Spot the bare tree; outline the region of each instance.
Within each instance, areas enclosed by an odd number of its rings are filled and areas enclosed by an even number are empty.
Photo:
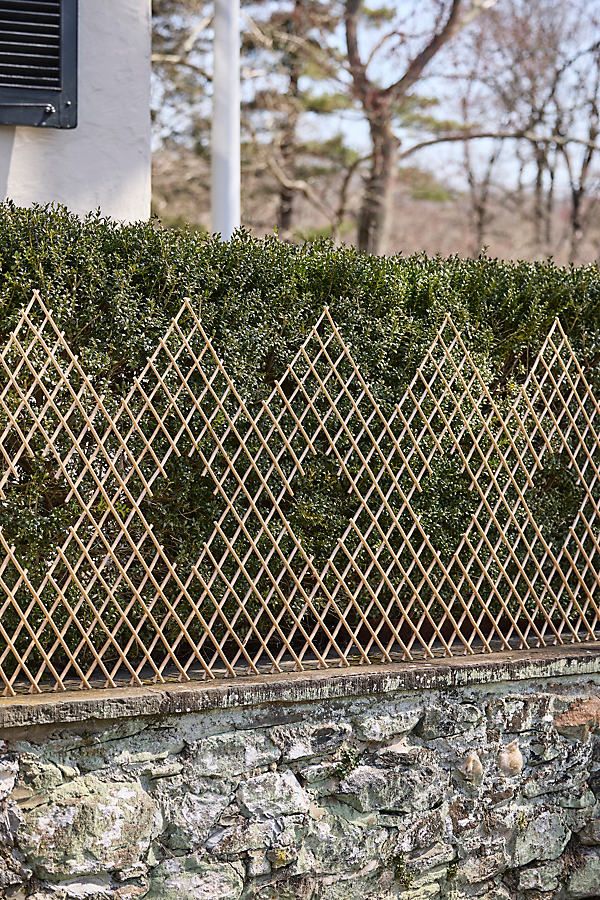
[[[479,101],[491,126],[511,140],[514,165],[517,175],[516,191],[522,200],[524,186],[527,181],[530,199],[528,214],[532,229],[532,251],[538,255],[550,255],[557,249],[554,224],[561,192],[568,183],[570,198],[569,231],[569,258],[576,259],[591,207],[587,195],[594,181],[594,164],[598,149],[598,114],[599,94],[597,1],[579,0],[566,5],[559,0],[502,0],[490,13],[486,27],[476,28],[468,54],[479,60],[475,77],[482,94]],[[471,185],[474,165],[465,148],[466,174]],[[485,163],[478,159],[479,177],[485,179]]]
[[[326,233],[336,240],[356,239],[362,248],[375,253],[386,247],[476,254],[486,244],[493,253],[579,260],[594,258],[599,241],[600,146],[600,0],[423,0],[385,5],[381,0],[243,0],[243,204],[245,224],[260,232],[277,230],[288,241]],[[154,28],[155,209],[170,221],[207,224],[212,64],[212,3],[207,0],[153,0]],[[387,206],[398,202],[398,228],[386,236]],[[440,175],[454,165],[461,173],[453,182]],[[370,138],[368,148],[361,143],[365,124]],[[438,203],[434,222],[430,214],[432,202]]]
[[[587,224],[597,201],[595,194],[590,197],[590,190],[592,186],[598,187],[598,173],[594,165],[598,156],[598,140],[600,133],[600,51],[597,47],[587,58],[587,64],[580,68],[576,75],[576,82],[573,93],[574,102],[568,111],[572,127],[575,128],[574,120],[579,112],[586,143],[583,147],[572,143],[561,144],[560,150],[567,172],[570,193],[569,238],[569,258],[571,262],[577,262],[580,254],[580,248]]]
[[[261,147],[257,148],[259,159],[267,155],[267,167],[277,182],[278,198],[276,222],[280,236],[288,238],[293,234],[295,201],[300,194],[314,200],[313,195],[301,173],[306,167],[305,139],[299,135],[300,127],[307,113],[325,117],[334,113],[343,105],[347,105],[347,97],[335,90],[340,84],[341,59],[328,45],[340,19],[329,3],[322,0],[288,0],[282,3],[255,5],[262,18],[247,16],[248,30],[245,41],[248,52],[263,59],[270,76],[261,89],[257,90],[248,106],[249,111],[270,113],[260,134],[260,127],[253,132]],[[324,158],[328,159],[329,142],[323,141],[321,149]],[[311,156],[319,156],[316,141],[312,141]]]
[[[348,60],[354,96],[363,109],[369,128],[371,143],[371,160],[358,221],[358,244],[360,249],[375,253],[381,250],[386,220],[387,206],[395,164],[398,139],[394,129],[395,118],[433,59],[484,6],[493,6],[493,0],[469,3],[465,0],[452,0],[448,3],[441,0],[437,3],[433,32],[428,35],[420,49],[408,58],[399,77],[386,86],[381,86],[369,73],[369,68],[377,57],[377,51],[393,42],[398,46],[406,45],[405,34],[397,25],[382,34],[368,58],[364,58],[360,48],[359,35],[361,16],[364,11],[362,0],[345,0],[345,29]]]
[[[492,187],[492,175],[502,149],[502,139],[497,139],[491,143],[491,147],[485,157],[482,167],[476,167],[473,162],[472,155],[472,145],[468,140],[463,143],[464,163],[467,176],[471,230],[473,239],[471,252],[473,256],[478,255],[486,246],[487,231],[492,219],[490,208],[490,203]]]

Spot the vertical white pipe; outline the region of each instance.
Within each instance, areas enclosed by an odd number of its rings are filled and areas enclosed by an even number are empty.
[[[224,239],[229,239],[240,221],[240,0],[215,0],[212,135],[212,176],[211,191],[212,231],[221,234]]]

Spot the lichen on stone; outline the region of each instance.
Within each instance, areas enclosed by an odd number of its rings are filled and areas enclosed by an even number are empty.
[[[562,676],[554,680],[409,691],[388,690],[373,696],[291,701],[247,707],[150,716],[90,726],[83,722],[35,735],[12,731],[0,748],[0,897],[15,900],[299,900],[581,900],[600,896],[600,726],[595,713],[600,696],[600,676]]]

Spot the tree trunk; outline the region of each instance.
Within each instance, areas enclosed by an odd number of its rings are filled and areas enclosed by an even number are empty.
[[[395,140],[390,119],[388,116],[369,119],[372,148],[372,153],[370,169],[366,180],[358,222],[358,246],[360,250],[374,254],[381,253],[384,241],[389,197],[392,185],[392,176],[395,157]]]
[[[543,226],[545,213],[544,194],[544,174],[546,166],[546,156],[545,149],[538,144],[534,144],[534,149],[536,164],[536,176],[534,190],[533,224],[534,236],[534,245],[537,254],[542,250],[543,242]]]
[[[280,149],[282,167],[292,180],[295,176],[295,167],[297,150],[296,139],[296,133],[299,115],[299,74],[297,65],[292,64],[290,70],[288,91],[292,102],[288,114],[287,122],[282,134]],[[294,213],[295,190],[289,186],[281,185],[279,191],[279,198],[277,214],[277,220],[278,230],[281,237],[288,237],[292,228]]]
[[[551,165],[548,163],[549,182],[546,196],[545,213],[545,227],[544,231],[545,249],[545,255],[550,256],[552,252],[553,232],[554,199],[555,189],[555,180],[556,154]]]
[[[579,249],[583,234],[582,211],[583,190],[580,188],[572,189],[572,199],[570,221],[570,242],[569,261],[576,264],[579,254]]]
[[[280,151],[282,168],[292,182],[296,177],[297,137],[297,128],[301,109],[300,84],[301,66],[298,53],[292,50],[285,55],[289,76],[288,80],[286,122],[281,135]],[[290,236],[294,219],[295,191],[291,186],[281,184],[279,191],[279,199],[277,213],[277,225],[280,236],[285,238]],[[291,18],[287,23],[287,30],[292,34],[302,34],[305,24],[305,0],[295,0]]]

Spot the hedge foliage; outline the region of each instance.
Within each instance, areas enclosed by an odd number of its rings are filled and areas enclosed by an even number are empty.
[[[229,243],[192,231],[163,229],[157,222],[123,226],[94,215],[82,221],[60,208],[21,209],[8,204],[0,205],[0,340],[4,345],[35,288],[40,291],[90,377],[118,401],[168,328],[184,297],[190,297],[234,381],[250,406],[265,397],[327,305],[379,402],[387,409],[400,397],[446,314],[450,313],[486,372],[500,403],[522,379],[556,316],[560,317],[593,383],[600,385],[600,273],[596,265],[563,269],[550,262],[505,262],[484,257],[472,260],[431,258],[424,256],[375,258],[324,241],[295,247],[272,237],[258,239],[240,230]],[[0,507],[0,525],[34,578],[42,576],[48,561],[79,512],[72,501],[67,503],[45,461],[33,458]],[[183,569],[193,563],[218,511],[212,487],[188,459],[176,461],[147,512],[166,547]],[[320,567],[352,511],[347,488],[325,455],[312,461],[289,509],[289,519]],[[440,545],[450,552],[460,538],[469,514],[461,472],[445,461],[419,500],[420,513]],[[548,536],[562,535],[579,497],[561,463],[547,484],[537,492],[538,516],[547,520]]]
[[[106,375],[117,384],[139,368],[180,307],[182,297],[189,296],[202,307],[203,320],[237,377],[255,386],[264,381],[267,368],[277,373],[327,304],[353,346],[367,377],[385,391],[397,392],[448,311],[488,356],[500,376],[520,375],[557,315],[585,358],[588,368],[597,370],[600,351],[600,273],[596,265],[565,269],[550,262],[506,262],[485,258],[373,257],[323,242],[296,247],[275,238],[257,239],[242,230],[228,243],[194,232],[162,229],[157,223],[123,226],[94,215],[82,221],[62,209],[22,209],[0,204],[0,339],[4,341],[36,287],[51,303],[56,318],[92,375]]]

